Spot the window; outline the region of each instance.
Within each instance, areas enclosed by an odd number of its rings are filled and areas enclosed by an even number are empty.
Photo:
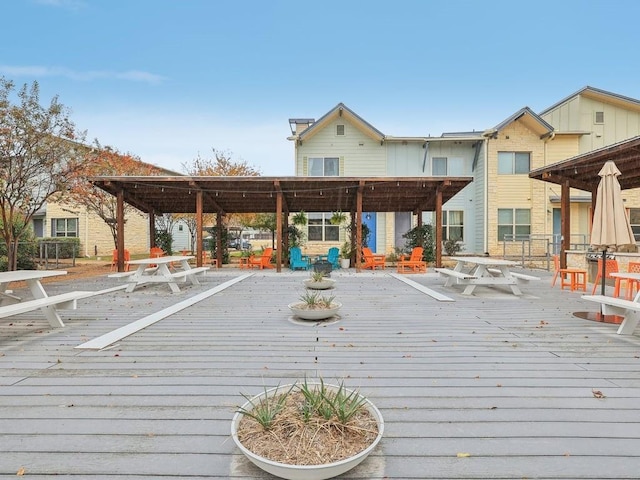
[[[51,227],[52,229],[52,237],[78,237],[78,218],[62,218],[60,219],[52,219]]]
[[[463,211],[443,211],[442,214],[443,227],[442,234],[443,236],[442,241],[449,239],[462,241],[464,239],[463,234]]]
[[[604,122],[604,112],[602,111],[598,111],[594,112],[594,123],[597,124],[603,124]]]
[[[447,157],[432,157],[432,176],[447,176]]]
[[[634,237],[637,242],[640,241],[640,208],[630,208],[629,211],[629,215],[631,227],[634,234]]]
[[[528,174],[530,170],[530,152],[498,152],[498,174]]]
[[[339,226],[330,224],[330,220],[332,215],[331,213],[308,213],[308,240],[313,241],[339,241]]]
[[[339,125],[336,125],[336,135],[339,136],[344,136],[345,134],[345,125],[341,124],[337,124]]]
[[[504,241],[507,235],[507,240],[520,239],[529,237],[531,230],[531,218],[530,209],[519,209],[498,209],[498,241]]]
[[[321,158],[309,158],[308,163],[308,168],[309,176],[339,176],[339,158],[335,157],[323,157]]]
[[[432,176],[459,176],[464,175],[464,163],[462,158],[432,157]]]

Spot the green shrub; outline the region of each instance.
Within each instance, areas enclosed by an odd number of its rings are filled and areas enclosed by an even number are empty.
[[[421,226],[417,226],[402,235],[406,240],[406,246],[409,251],[415,247],[423,247],[423,260],[427,262],[431,262],[435,261],[435,248],[433,230],[433,226],[430,224],[424,224]]]
[[[78,256],[78,252],[80,251],[80,239],[76,237],[49,237],[40,239],[39,246],[41,252],[42,258],[55,259],[57,249],[57,258],[62,259],[70,259]],[[45,246],[42,244],[48,244],[46,250],[46,256],[45,253]]]

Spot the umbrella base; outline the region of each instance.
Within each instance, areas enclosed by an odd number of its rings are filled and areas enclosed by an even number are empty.
[[[622,323],[623,317],[615,315],[605,315],[599,312],[574,312],[573,315],[579,318],[585,319],[587,320],[605,323],[618,324]]]

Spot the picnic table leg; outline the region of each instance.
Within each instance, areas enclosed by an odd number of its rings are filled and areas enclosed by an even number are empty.
[[[195,274],[191,274],[186,277],[190,282],[193,285],[200,285],[200,283],[198,279]],[[191,270],[191,266],[189,265],[188,261],[184,260],[180,262],[183,270],[187,271]]]
[[[640,320],[640,312],[635,311],[627,310],[625,314],[623,322],[620,325],[617,331],[617,334],[628,335],[633,334],[634,331]]]
[[[140,264],[133,275],[131,275],[128,280],[128,285],[124,292],[128,293],[132,293],[136,287],[139,283],[143,276],[145,271],[146,265]]]
[[[52,327],[64,327],[65,325],[62,320],[55,306],[51,305],[52,306],[46,306],[41,308],[41,310],[47,319],[49,323]],[[45,298],[48,296],[39,280],[37,279],[31,279],[27,280],[27,284],[34,298],[37,299]]]
[[[165,278],[172,292],[176,293],[180,292],[180,288],[179,288],[175,279],[171,276],[171,272],[166,264],[163,263],[158,265],[158,269],[156,274]]]

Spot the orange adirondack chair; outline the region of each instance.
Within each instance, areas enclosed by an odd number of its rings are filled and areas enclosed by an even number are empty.
[[[113,250],[111,266],[110,270],[112,271],[117,270],[118,254],[117,248]],[[130,253],[128,249],[124,249],[124,265],[125,271],[129,271],[130,269],[129,260],[130,262]]]
[[[362,268],[366,269],[371,268],[373,271],[377,268],[385,269],[385,255],[381,254],[374,254],[369,247],[363,247],[362,251],[364,262]]]
[[[423,247],[414,247],[410,256],[402,255],[397,265],[397,273],[426,273],[427,269],[426,262],[422,260],[423,252]]]
[[[275,266],[271,261],[271,257],[273,252],[273,248],[265,248],[261,256],[257,257],[253,256],[249,258],[248,264],[248,268],[256,267],[260,269],[265,269],[274,268]]]

